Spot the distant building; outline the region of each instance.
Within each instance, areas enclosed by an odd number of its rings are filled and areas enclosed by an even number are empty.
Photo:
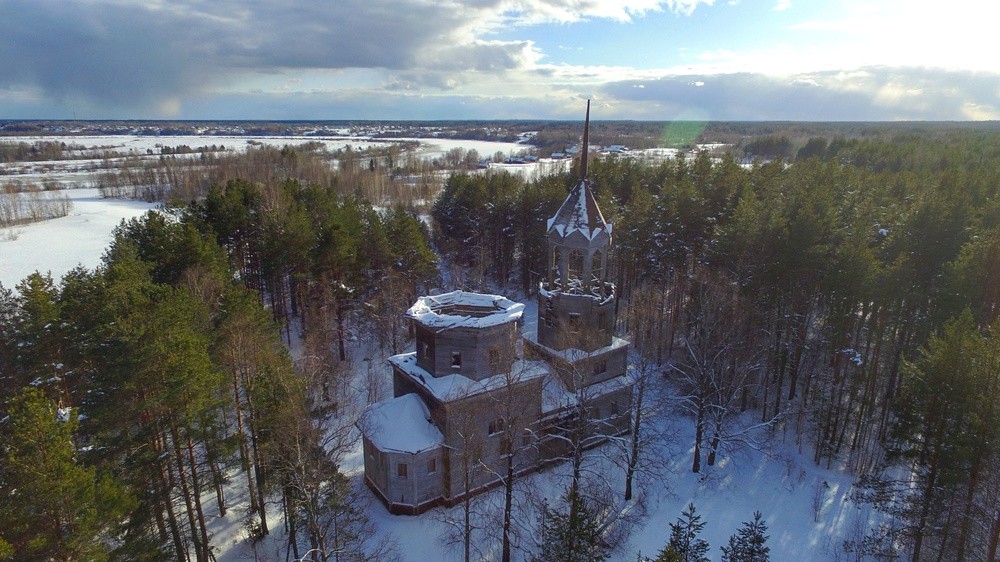
[[[546,226],[549,267],[538,294],[537,333],[522,334],[520,328],[524,305],[499,296],[458,291],[419,298],[406,314],[415,327],[416,351],[391,357],[394,398],[370,406],[359,425],[363,431],[365,482],[393,514],[417,514],[438,505],[451,505],[499,484],[509,459],[517,473],[530,472],[566,457],[568,428],[577,428],[586,447],[629,431],[633,383],[627,372],[628,341],[614,337],[616,288],[608,279],[613,226],[604,220],[590,187],[585,149],[581,163],[581,179]]]

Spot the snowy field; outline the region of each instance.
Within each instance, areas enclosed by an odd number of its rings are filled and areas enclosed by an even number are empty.
[[[267,145],[279,147],[287,145],[298,146],[308,143],[321,143],[330,152],[350,146],[354,149],[364,149],[408,141],[421,143],[420,153],[429,157],[439,156],[454,148],[474,149],[486,158],[498,151],[508,155],[531,147],[517,143],[455,139],[415,138],[375,138],[363,136],[266,136],[234,135],[230,136],[212,135],[155,136],[145,135],[105,135],[100,136],[22,136],[0,137],[2,142],[62,142],[68,145],[83,147],[83,152],[98,152],[106,150],[126,154],[146,154],[148,149],[157,153],[161,147],[173,148],[184,145],[194,149],[204,146],[225,146],[227,150],[244,151],[250,146]]]
[[[670,525],[689,502],[694,502],[706,525],[702,535],[711,545],[711,560],[720,560],[719,548],[755,510],[761,511],[769,527],[772,561],[848,560],[841,547],[845,540],[857,540],[868,525],[869,511],[852,503],[849,498],[853,480],[852,475],[813,466],[808,449],[800,453],[789,430],[786,444],[780,431],[773,436],[769,454],[751,450],[724,457],[703,475],[690,473],[693,424],[688,418],[668,415],[654,423],[668,437],[665,470],[641,483],[647,490],[643,514],[625,542],[616,549],[611,560],[633,562],[639,552],[653,557],[668,539]],[[79,263],[90,268],[98,265],[115,226],[123,219],[136,216],[151,208],[149,204],[131,201],[100,199],[95,189],[69,191],[75,205],[67,217],[0,231],[0,282],[10,289],[32,270],[51,271],[55,279]],[[392,516],[368,492],[364,496],[372,499],[368,511],[380,531],[394,537],[406,561],[460,560],[460,549],[441,542],[447,528],[444,509],[435,509],[418,517]],[[234,501],[226,517],[214,519],[210,527],[221,562],[255,560],[254,552],[244,540],[240,519],[245,509],[245,491],[235,486],[227,495]],[[566,467],[559,467],[522,479],[520,486],[556,500],[566,482]],[[377,372],[389,389],[390,372],[383,357],[354,345],[354,370],[358,377],[367,377],[370,370]],[[286,560],[280,515],[276,506],[270,518],[272,534],[256,547],[261,559]],[[622,470],[603,461],[600,448],[587,454],[594,472],[606,474],[619,491],[623,485]],[[343,467],[361,488],[361,445]],[[531,330],[535,315],[534,300],[527,300],[526,329]],[[206,496],[206,506],[214,505],[213,499]]]
[[[35,223],[0,229],[0,283],[6,288],[13,289],[17,283],[34,271],[49,272],[57,283],[64,274],[78,265],[93,268],[100,264],[100,259],[112,239],[113,230],[124,219],[130,219],[144,213],[156,205],[138,201],[101,198],[96,188],[63,190],[74,203],[68,216]]]
[[[500,162],[490,162],[488,169],[492,171],[505,171],[511,174],[520,176],[529,181],[535,180],[548,175],[570,171],[572,166],[572,160],[568,159],[556,159],[542,158],[535,162],[530,162],[522,164],[508,164]]]
[[[104,136],[30,136],[0,137],[0,142],[62,142],[81,149],[67,152],[68,159],[44,161],[0,163],[0,183],[10,181],[39,185],[46,180],[67,187],[96,187],[96,174],[104,163],[103,153],[107,151],[121,156],[117,158],[134,157],[156,160],[163,148],[174,148],[185,146],[195,149],[205,146],[224,146],[227,152],[244,152],[251,146],[267,145],[281,147],[286,145],[299,146],[308,143],[321,143],[329,152],[349,147],[359,150],[405,142],[420,142],[415,154],[420,158],[431,159],[443,157],[448,151],[457,148],[477,151],[483,159],[492,157],[497,151],[507,156],[531,150],[529,145],[507,142],[422,138],[374,138],[359,136],[175,136],[108,135]],[[179,155],[191,158],[198,157],[197,153]]]

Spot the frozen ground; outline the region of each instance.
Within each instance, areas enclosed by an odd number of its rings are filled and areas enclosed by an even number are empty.
[[[720,560],[719,548],[755,510],[761,511],[769,527],[772,561],[801,561],[846,559],[840,551],[844,540],[855,540],[868,524],[870,513],[849,501],[853,478],[850,474],[816,467],[810,462],[808,451],[800,455],[789,430],[786,444],[780,431],[773,436],[769,454],[751,450],[723,458],[704,475],[690,473],[692,424],[689,419],[668,414],[654,423],[668,438],[665,468],[657,477],[645,477],[643,484],[647,491],[645,513],[628,538],[615,552],[611,560],[632,562],[638,552],[653,556],[668,540],[669,526],[689,502],[694,502],[706,525],[703,536],[711,545],[711,560]],[[121,219],[139,215],[152,206],[144,203],[98,198],[96,190],[72,190],[74,208],[70,216],[21,227],[0,236],[0,283],[9,288],[33,270],[50,271],[56,278],[79,263],[90,268],[98,264],[114,228]],[[364,496],[373,499],[367,509],[380,531],[394,536],[406,561],[460,560],[460,549],[446,546],[441,539],[447,529],[442,508],[417,517],[392,516],[367,491]],[[233,504],[226,517],[214,519],[210,527],[221,562],[255,560],[254,552],[245,541],[240,519],[247,505],[239,474],[235,475],[228,497]],[[286,560],[280,511],[275,504],[270,518],[271,534],[256,547],[261,560]],[[521,485],[555,500],[565,484],[565,468],[557,468],[525,478]],[[371,366],[388,385],[389,371],[382,356],[354,349],[356,376],[367,377]],[[618,491],[624,485],[621,470],[601,461],[601,450],[590,452],[594,471],[606,474]],[[360,488],[362,459],[359,450],[349,457],[344,467]],[[527,300],[525,329],[531,330],[535,315],[535,301]],[[206,509],[213,512],[214,497],[205,496]]]
[[[808,450],[798,451],[792,431],[774,433],[767,452],[748,449],[722,456],[714,467],[705,467],[702,474],[691,473],[694,421],[665,410],[649,421],[651,433],[656,433],[662,466],[642,477],[643,504],[634,511],[644,513],[631,530],[627,540],[616,548],[610,561],[633,562],[640,552],[653,558],[669,539],[669,526],[692,501],[706,524],[702,537],[711,544],[711,560],[721,560],[720,548],[744,521],[751,520],[754,512],[760,510],[769,526],[771,557],[775,562],[845,560],[842,547],[844,540],[859,540],[872,518],[869,507],[855,505],[849,498],[855,478],[850,474],[813,465]],[[381,531],[394,535],[407,562],[462,560],[461,548],[442,543],[449,526],[443,520],[461,518],[461,508],[435,509],[417,517],[391,515],[378,501],[372,501],[368,511]],[[518,487],[523,495],[529,490],[555,503],[568,482],[568,467],[558,467],[523,478]],[[624,487],[624,471],[609,460],[617,454],[614,444],[589,452],[584,469],[607,479],[621,501]],[[526,301],[524,332],[536,330],[536,300],[511,295],[512,299]],[[357,463],[347,467],[361,482],[361,457],[354,457]],[[500,504],[499,490],[485,501]],[[499,553],[487,551],[485,559],[499,559]],[[530,521],[520,521],[520,525],[533,525],[534,515]],[[663,380],[655,376],[656,384],[663,386]]]
[[[96,175],[104,164],[104,152],[118,154],[112,161],[135,157],[142,159],[157,159],[162,148],[217,146],[224,146],[226,151],[245,152],[250,146],[265,145],[279,147],[287,145],[297,146],[307,143],[320,143],[330,152],[350,146],[357,150],[409,141],[420,143],[416,151],[418,157],[426,159],[440,158],[454,148],[477,151],[481,158],[491,158],[497,151],[507,156],[529,150],[530,146],[516,143],[453,139],[418,138],[374,138],[361,136],[177,136],[107,135],[103,136],[42,136],[0,137],[0,142],[63,142],[70,146],[84,147],[68,154],[73,157],[62,160],[4,163],[0,163],[0,183],[11,181],[29,185],[53,182],[64,187],[96,187]],[[180,155],[182,157],[197,157],[197,153]]]
[[[73,207],[67,216],[36,223],[0,229],[0,284],[12,290],[18,282],[34,271],[50,272],[56,282],[67,272],[78,265],[93,268],[100,264],[100,259],[112,239],[113,230],[122,220],[138,216],[153,208],[152,204],[137,201],[101,198],[96,188],[63,190],[72,199]]]

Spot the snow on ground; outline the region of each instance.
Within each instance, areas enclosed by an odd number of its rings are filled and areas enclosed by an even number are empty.
[[[491,162],[488,169],[496,171],[505,171],[514,175],[520,175],[525,179],[531,181],[552,174],[568,172],[571,168],[573,160],[567,158],[561,159],[556,159],[542,158],[535,162],[531,162],[520,164],[508,164],[500,162]]]
[[[423,158],[435,158],[443,156],[449,151],[456,148],[461,148],[468,151],[476,150],[483,159],[493,157],[498,151],[506,156],[523,152],[530,152],[533,148],[532,146],[518,143],[478,140],[431,138],[387,138],[378,140],[389,142],[403,142],[407,141],[420,143],[420,147],[416,153]]]
[[[807,449],[801,454],[794,445],[792,432],[774,435],[769,455],[754,450],[724,457],[703,476],[690,472],[693,423],[686,418],[670,414],[656,423],[669,438],[667,470],[643,482],[649,493],[645,515],[610,560],[631,562],[639,552],[654,556],[668,539],[670,526],[689,502],[694,502],[706,525],[702,536],[711,544],[711,560],[720,560],[720,548],[744,521],[750,520],[755,509],[761,511],[769,527],[772,561],[832,560],[845,540],[857,540],[872,518],[867,507],[858,507],[849,500],[853,477],[847,473],[813,466]],[[33,270],[51,271],[56,278],[78,264],[92,268],[98,264],[118,221],[139,215],[153,206],[145,203],[99,198],[96,188],[68,191],[75,205],[69,216],[0,232],[0,282],[10,288]],[[369,491],[361,490],[370,501],[367,510],[379,531],[394,536],[405,561],[460,560],[460,549],[444,545],[441,539],[448,527],[443,521],[446,510],[438,508],[416,517],[390,515]],[[227,494],[231,505],[226,517],[217,517],[209,524],[220,562],[255,560],[254,550],[246,541],[241,519],[248,504],[241,474],[235,472]],[[366,348],[365,338],[352,338],[353,371],[360,382],[380,376],[382,388],[391,388],[391,374],[384,357]],[[283,521],[276,501],[269,508],[271,533],[255,547],[260,560],[285,560]],[[524,478],[523,487],[536,489],[554,501],[565,485],[566,467],[558,467]],[[363,488],[363,463],[360,444],[342,466],[357,487]],[[509,295],[525,302],[524,330],[535,329],[536,300]],[[596,461],[594,467],[611,477],[617,490],[623,486],[622,470]],[[213,513],[214,496],[206,493],[206,509]],[[588,454],[591,459],[601,459],[601,449]],[[458,517],[460,508],[453,508],[451,516]]]
[[[35,223],[0,229],[0,284],[10,289],[34,271],[49,272],[57,283],[64,274],[78,265],[93,268],[100,264],[100,259],[112,239],[113,230],[122,220],[137,217],[156,205],[137,201],[101,198],[97,189],[74,189],[62,191],[73,201],[73,207],[67,216]]]
[[[356,150],[404,142],[420,142],[419,152],[422,156],[433,157],[441,156],[453,148],[475,149],[484,158],[490,157],[499,151],[506,155],[529,150],[531,146],[519,143],[461,139],[450,139],[421,137],[375,138],[368,136],[322,136],[194,135],[165,135],[161,136],[143,135],[55,135],[51,136],[25,136],[3,137],[6,142],[63,142],[68,145],[82,146],[85,152],[97,152],[108,150],[123,153],[144,154],[149,150],[158,153],[161,147],[177,147],[183,145],[196,149],[203,146],[225,146],[227,150],[244,151],[250,146],[262,144],[280,147],[286,145],[296,146],[308,143],[321,143],[330,151],[342,149],[349,145]]]
[[[867,506],[858,506],[849,499],[855,477],[841,470],[820,468],[812,464],[808,448],[798,451],[792,429],[772,435],[768,453],[750,449],[722,455],[714,467],[705,467],[702,474],[691,473],[694,421],[681,415],[667,412],[651,423],[657,433],[668,436],[660,451],[666,462],[657,476],[648,476],[639,485],[645,488],[644,515],[632,530],[627,541],[614,551],[611,561],[632,562],[639,553],[653,557],[666,544],[670,533],[669,524],[675,522],[687,505],[693,501],[706,526],[701,536],[711,544],[710,559],[721,560],[720,547],[727,544],[730,536],[759,509],[769,526],[771,559],[777,562],[834,560],[845,540],[857,540],[874,518]],[[368,511],[379,529],[394,536],[406,562],[462,560],[460,547],[444,545],[441,538],[447,533],[446,514],[452,519],[461,518],[461,508],[437,508],[417,517],[390,515],[381,503],[373,499]],[[568,466],[558,466],[523,478],[518,487],[543,494],[550,503],[558,501],[568,481]],[[617,494],[623,494],[624,478],[622,469],[607,460],[616,452],[612,445],[587,452],[586,468],[609,477]],[[536,300],[526,300],[524,332],[536,329]],[[360,487],[363,470],[357,457],[358,466],[344,467],[355,475]],[[499,505],[499,489],[489,500]],[[494,551],[490,559],[500,559]]]
[[[205,146],[225,146],[227,150],[246,151],[248,147],[258,144],[277,146],[291,145],[296,146],[312,142],[320,142],[330,150],[335,150],[351,145],[354,150],[392,143],[395,139],[383,139],[375,140],[363,137],[269,136],[235,135],[231,136],[203,135],[166,135],[162,136],[142,135],[72,135],[56,136],[25,136],[5,137],[4,141],[11,141],[31,143],[38,142],[62,142],[72,146],[82,146],[86,152],[99,154],[104,150],[127,154],[145,155],[149,149],[157,154],[162,146],[173,148],[184,145],[194,149]]]
[[[226,151],[244,152],[252,146],[267,145],[278,147],[287,145],[298,146],[308,143],[320,143],[330,152],[350,147],[356,151],[405,142],[418,142],[417,156],[427,160],[442,157],[450,150],[458,148],[478,151],[481,158],[488,158],[499,152],[508,155],[529,151],[533,148],[519,143],[453,139],[419,138],[379,138],[346,136],[173,136],[107,135],[103,136],[38,136],[4,137],[3,142],[60,142],[85,148],[71,152],[75,157],[62,160],[0,163],[0,180],[32,184],[40,184],[45,181],[58,183],[66,187],[96,187],[96,175],[104,164],[103,152],[108,151],[122,155],[108,160],[113,163],[128,157],[150,160],[158,159],[162,148],[224,146]],[[197,158],[199,153],[179,154],[183,158]]]
[[[844,540],[857,540],[871,518],[869,508],[856,506],[849,498],[854,478],[849,473],[814,466],[807,453],[800,454],[792,442],[795,438],[788,432],[789,443],[783,444],[781,433],[775,435],[769,454],[751,450],[722,456],[715,467],[709,467],[701,474],[691,473],[693,420],[677,415],[668,415],[656,422],[671,437],[665,448],[667,463],[658,476],[647,475],[639,483],[645,490],[644,515],[632,530],[627,540],[617,547],[609,560],[627,562],[635,560],[638,553],[653,556],[665,545],[670,533],[669,524],[674,522],[689,503],[693,501],[706,526],[701,536],[711,544],[710,559],[716,561],[721,559],[720,549],[744,522],[752,519],[754,511],[761,511],[769,527],[771,559],[777,562],[834,560]],[[417,517],[389,514],[382,504],[372,498],[368,513],[380,531],[394,537],[406,562],[420,562],[433,560],[457,561],[462,559],[460,546],[447,546],[442,540],[449,528],[444,519],[461,519],[461,506],[450,509],[437,508]],[[530,490],[545,497],[551,504],[558,500],[568,482],[568,466],[558,466],[526,477],[518,483],[518,490]],[[611,480],[616,494],[622,494],[624,483],[623,470],[607,460],[616,451],[611,445],[587,452],[585,471],[601,473]],[[500,491],[496,490],[480,500],[498,506]],[[361,466],[344,467],[355,474],[356,485],[361,486]],[[521,525],[534,523],[535,515],[528,515],[529,521],[519,521]],[[487,559],[500,559],[493,551]]]

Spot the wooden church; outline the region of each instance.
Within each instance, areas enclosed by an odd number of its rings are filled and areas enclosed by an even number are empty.
[[[415,330],[416,350],[388,358],[393,372],[394,398],[371,405],[359,424],[363,434],[365,482],[394,514],[418,514],[438,505],[452,506],[467,496],[498,486],[508,477],[540,469],[568,458],[574,450],[596,446],[612,437],[629,432],[633,382],[627,371],[628,341],[614,336],[616,287],[608,280],[612,231],[598,207],[587,174],[589,115],[588,101],[579,180],[557,212],[547,221],[548,270],[539,287],[535,327],[523,319],[524,305],[500,296],[459,291],[420,298],[406,313]]]

